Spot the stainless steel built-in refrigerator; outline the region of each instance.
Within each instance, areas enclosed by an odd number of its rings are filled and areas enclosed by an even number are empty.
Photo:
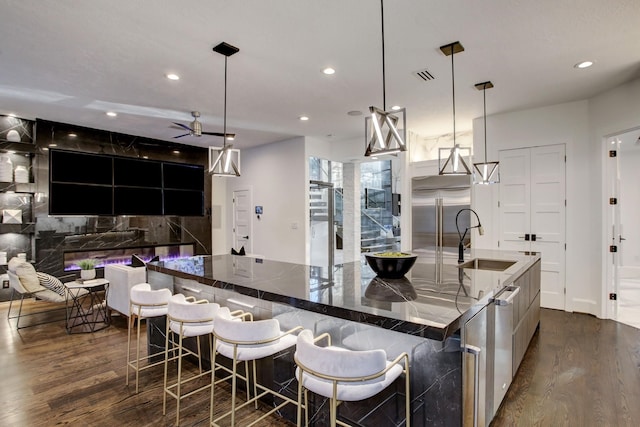
[[[457,256],[459,237],[456,227],[456,215],[461,209],[470,208],[470,177],[465,175],[451,175],[447,176],[440,176],[418,177],[412,179],[412,251],[417,252],[433,252],[445,255]],[[470,211],[463,211],[458,218],[458,226],[462,234],[470,224]],[[470,233],[467,233],[463,244],[468,245],[470,241]]]

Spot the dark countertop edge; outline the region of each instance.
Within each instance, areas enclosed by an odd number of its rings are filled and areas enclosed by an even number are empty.
[[[391,318],[369,313],[355,311],[339,307],[322,304],[299,299],[294,297],[282,295],[208,278],[163,267],[149,262],[146,266],[148,270],[157,272],[180,278],[194,280],[202,284],[225,290],[230,290],[246,296],[286,305],[300,309],[346,320],[369,324],[390,330],[439,341],[443,341],[459,328],[457,320],[443,328]]]

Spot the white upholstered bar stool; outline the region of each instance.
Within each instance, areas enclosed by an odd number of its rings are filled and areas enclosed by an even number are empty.
[[[331,346],[331,338],[329,334],[323,334],[314,339],[313,333],[307,329],[298,335],[294,359],[297,365],[296,376],[298,383],[298,402],[297,425],[301,426],[301,414],[303,407],[305,412],[305,425],[308,425],[308,391],[330,399],[330,422],[332,427],[337,425],[348,426],[348,424],[337,420],[337,412],[338,404],[343,401],[359,401],[367,399],[379,393],[392,384],[400,375],[405,374],[405,426],[410,427],[410,385],[408,355],[404,352],[392,361],[388,361],[384,350],[355,351]],[[327,342],[327,347],[321,347],[316,344],[325,338]]]
[[[219,420],[231,416],[230,426],[235,426],[235,412],[252,403],[257,407],[259,399],[268,394],[274,395],[284,401],[277,405],[269,411],[245,427],[255,425],[271,414],[289,403],[296,404],[295,400],[289,398],[257,382],[256,360],[272,356],[295,345],[296,339],[295,332],[302,330],[302,327],[295,327],[283,333],[280,329],[280,325],[277,319],[270,319],[253,321],[249,312],[240,317],[243,321],[238,321],[238,317],[233,317],[227,313],[221,312],[216,318],[214,324],[214,346],[216,353],[231,359],[232,363],[231,373],[232,387],[231,410],[214,418],[213,408],[215,383],[211,390],[211,413],[210,426],[218,426]],[[243,377],[237,374],[237,365],[241,362],[247,362],[251,362],[253,372],[244,372],[247,378],[252,377],[253,396],[240,405],[236,405],[236,399],[237,379]]]
[[[139,385],[139,372],[164,363],[164,357],[156,362],[147,362],[144,366],[140,367],[140,363],[153,356],[151,355],[140,357],[140,333],[141,329],[140,325],[142,320],[166,315],[168,310],[168,302],[172,295],[171,291],[167,289],[152,290],[150,283],[140,283],[132,287],[130,291],[130,298],[128,326],[127,358],[126,381],[127,386],[129,383],[129,368],[132,368],[135,372],[136,393],[138,393]],[[137,319],[137,338],[136,345],[135,360],[131,360],[131,333],[136,324]],[[167,349],[166,347],[164,352],[154,355],[158,357],[163,356]]]
[[[163,397],[163,415],[166,415],[166,399],[168,395],[176,399],[176,425],[179,425],[180,407],[181,400],[198,392],[208,389],[215,379],[213,368],[203,372],[202,367],[201,346],[200,337],[208,337],[209,349],[211,355],[211,367],[215,367],[214,353],[212,345],[213,341],[213,330],[214,318],[218,312],[230,313],[226,307],[221,308],[219,304],[209,302],[205,300],[196,301],[194,297],[186,297],[181,294],[176,294],[169,299],[167,318],[166,343],[165,349],[169,347],[170,341],[178,346],[173,349],[174,355],[169,359],[169,351],[165,352],[164,390]],[[199,373],[184,379],[182,373],[182,358],[187,355],[198,357]],[[177,378],[175,382],[168,384],[168,361],[177,359]],[[206,384],[196,388],[190,388],[188,392],[183,394],[183,387],[192,381],[210,375],[210,379],[206,380]],[[185,338],[191,338],[196,337],[196,351],[191,350],[184,345]]]

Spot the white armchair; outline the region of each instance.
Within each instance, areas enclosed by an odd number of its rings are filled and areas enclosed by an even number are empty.
[[[109,289],[107,297],[107,305],[110,310],[118,312],[128,317],[130,314],[130,289],[135,285],[146,282],[146,267],[133,267],[125,265],[115,264],[107,264],[104,269],[104,278],[109,281]]]

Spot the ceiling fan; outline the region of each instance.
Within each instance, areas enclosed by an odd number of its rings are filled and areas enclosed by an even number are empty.
[[[187,133],[173,137],[175,138],[179,138],[187,136],[194,136],[199,137],[203,135],[210,135],[223,137],[225,134],[218,132],[206,132],[202,131],[202,123],[198,121],[198,117],[200,117],[200,112],[196,111],[192,111],[191,114],[195,119],[190,123],[190,127],[181,123],[173,122],[176,125],[188,131]],[[236,134],[227,133],[226,135],[226,139],[233,140]]]

